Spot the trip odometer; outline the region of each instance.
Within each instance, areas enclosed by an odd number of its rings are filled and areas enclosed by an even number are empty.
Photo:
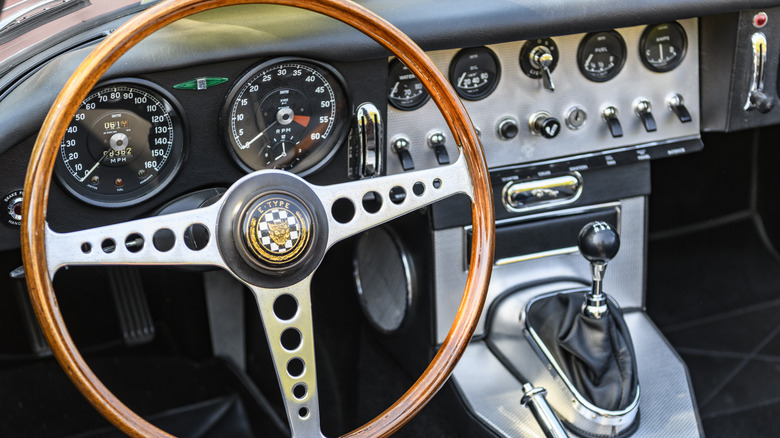
[[[229,94],[223,115],[226,138],[232,152],[241,166],[248,171],[267,169],[289,170],[301,174],[310,173],[328,160],[334,153],[346,133],[347,121],[345,93],[335,72],[319,63],[295,59],[277,59],[262,64],[252,69],[240,79]]]
[[[87,203],[107,207],[121,207],[138,203],[157,193],[174,175],[180,166],[183,153],[183,135],[179,117],[171,103],[172,98],[146,81],[132,80],[123,80],[104,84],[94,89],[81,104],[63,138],[56,166],[57,177],[70,192]]]

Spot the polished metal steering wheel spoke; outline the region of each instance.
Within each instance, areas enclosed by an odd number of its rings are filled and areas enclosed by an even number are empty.
[[[329,230],[328,247],[346,238],[458,193],[463,193],[473,199],[473,188],[466,163],[462,154],[454,164],[413,172],[405,172],[400,174],[326,186],[313,186],[328,214],[328,226]]]
[[[310,294],[311,274],[295,285],[279,289],[267,289],[256,286],[249,286],[256,299],[274,364],[293,438],[298,437],[322,437],[320,426],[320,417],[314,346],[314,340]]]
[[[219,210],[221,203],[217,203],[208,207],[177,213],[140,219],[106,226],[67,233],[56,233],[47,225],[45,233],[45,244],[47,252],[47,262],[50,278],[62,266],[83,265],[207,265],[224,267],[225,264],[219,251],[216,238],[216,227]]]

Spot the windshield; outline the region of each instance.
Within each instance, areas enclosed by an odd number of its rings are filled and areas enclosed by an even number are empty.
[[[157,0],[23,0],[0,0],[0,62],[32,45],[51,37],[67,29],[97,17],[114,12],[118,16],[122,9],[131,5],[146,6],[153,4]]]

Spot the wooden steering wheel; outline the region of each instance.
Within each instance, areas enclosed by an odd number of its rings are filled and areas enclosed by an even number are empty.
[[[376,418],[345,436],[389,436],[419,412],[447,380],[470,340],[483,307],[492,266],[494,229],[493,205],[488,171],[478,137],[464,108],[451,86],[422,50],[395,27],[361,6],[342,0],[166,0],[128,21],[96,47],[70,78],[48,113],[35,145],[26,176],[21,239],[26,276],[36,315],[54,354],[69,378],[103,416],[131,437],[169,436],[127,408],[101,383],[78,352],[64,324],[50,280],[58,268],[68,265],[209,265],[224,268],[251,289],[258,304],[278,378],[293,436],[321,437],[310,297],[311,277],[327,251],[334,243],[459,192],[472,198],[473,239],[468,278],[462,301],[447,338],[426,370],[403,396]],[[420,171],[326,186],[315,186],[290,173],[278,171],[256,171],[235,182],[218,202],[205,208],[63,234],[51,231],[45,219],[52,172],[63,135],[84,98],[111,64],[138,42],[170,22],[203,11],[233,4],[264,3],[298,7],[333,17],[365,33],[399,58],[423,83],[444,116],[461,153],[455,164]],[[265,207],[276,202],[286,202],[305,238],[300,238],[283,268],[264,256],[254,233]],[[363,194],[373,191],[387,194],[396,186],[410,192],[421,183],[424,193],[408,197],[400,204],[384,203],[378,212],[368,212],[361,209]],[[189,249],[183,240],[184,230],[196,223],[208,230],[209,242],[200,250]],[[332,213],[333,204],[344,199],[356,206],[352,218],[336,220]],[[177,238],[173,248],[157,248],[152,237],[161,230],[170,230]],[[300,332],[300,341],[291,347],[281,345],[281,334],[290,329]],[[131,251],[121,244],[131,234],[142,237],[144,245]],[[110,238],[117,243],[115,252],[101,251],[101,243]],[[286,315],[275,307],[286,299],[295,311]]]

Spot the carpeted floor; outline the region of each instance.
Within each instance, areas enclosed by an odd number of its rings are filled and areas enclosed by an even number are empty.
[[[708,437],[752,436],[757,437],[780,436],[780,303],[780,264],[762,242],[751,218],[746,218],[676,234],[651,235],[649,250],[647,304],[648,312],[688,365],[705,432]]]

